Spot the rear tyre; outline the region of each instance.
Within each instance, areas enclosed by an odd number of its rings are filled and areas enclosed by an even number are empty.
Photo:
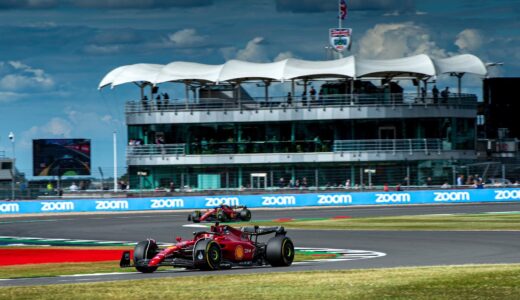
[[[239,218],[243,221],[247,221],[251,220],[251,211],[249,209],[245,208],[241,210],[239,214]]]
[[[193,259],[195,267],[204,270],[215,270],[220,268],[221,258],[221,250],[219,245],[214,241],[210,239],[201,239],[195,244],[193,252]]]
[[[294,246],[290,238],[283,236],[276,236],[268,240],[266,247],[266,259],[272,267],[289,266],[292,264],[294,257]]]
[[[137,244],[134,249],[134,262],[136,270],[143,273],[152,273],[157,270],[157,266],[153,267],[149,267],[144,265],[137,265],[140,261],[145,260],[150,260],[155,256],[158,251],[158,247],[154,240],[148,240],[146,241],[142,241]]]

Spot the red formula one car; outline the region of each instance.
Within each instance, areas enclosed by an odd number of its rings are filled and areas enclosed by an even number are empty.
[[[135,267],[140,273],[152,273],[160,266],[184,267],[190,269],[213,270],[230,268],[236,266],[259,266],[268,264],[275,267],[280,266],[290,266],[294,258],[294,247],[290,238],[286,237],[286,232],[283,227],[245,227],[238,229],[225,225],[216,224],[208,231],[194,232],[194,239],[183,241],[178,237],[175,245],[160,250],[154,239],[139,242],[134,249],[133,265],[130,258],[130,251],[124,251],[120,263],[120,267]],[[259,235],[275,234],[266,242],[259,242]]]
[[[222,204],[218,206],[203,213],[199,210],[195,211],[188,216],[188,221],[193,221],[194,223],[205,222],[213,222],[218,221],[222,222],[235,221],[249,221],[251,218],[251,211],[244,206],[234,206],[232,207],[228,205]]]

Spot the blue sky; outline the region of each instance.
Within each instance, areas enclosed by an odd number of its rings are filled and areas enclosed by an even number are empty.
[[[28,175],[32,175],[32,138],[90,138],[92,142],[92,168],[96,171],[101,166],[106,174],[112,174],[112,131],[118,131],[118,157],[119,173],[124,172],[126,135],[123,110],[125,101],[138,97],[138,89],[131,85],[98,91],[97,86],[105,74],[118,66],[137,63],[167,63],[179,60],[213,64],[219,64],[231,59],[266,62],[288,57],[315,60],[325,60],[328,29],[337,26],[337,0],[73,0],[0,0],[0,150],[12,155],[8,134],[12,130],[16,136],[17,168]],[[444,57],[462,53],[473,53],[487,62],[505,62],[504,66],[492,69],[492,76],[520,76],[520,1],[504,0],[347,0],[349,12],[343,26],[353,28],[353,44],[351,54],[367,58],[394,58],[424,53],[437,57]],[[479,92],[482,80],[469,76],[463,80],[465,91]],[[454,79],[444,78],[447,85],[455,86]]]

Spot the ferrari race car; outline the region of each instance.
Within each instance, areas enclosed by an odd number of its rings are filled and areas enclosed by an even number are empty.
[[[195,223],[204,222],[204,221],[208,222],[221,221],[219,222],[238,221],[249,221],[251,218],[251,211],[244,206],[234,206],[232,207],[228,205],[222,204],[218,206],[203,213],[199,210],[195,211],[188,216],[188,221],[192,221]]]
[[[236,266],[260,266],[269,264],[274,267],[291,265],[294,258],[294,246],[290,238],[286,236],[286,232],[283,227],[243,227],[239,229],[217,223],[208,231],[195,232],[193,239],[184,241],[179,237],[175,245],[160,250],[155,240],[151,239],[139,242],[134,249],[132,265],[130,251],[124,251],[120,263],[120,267],[135,267],[137,271],[144,273],[152,273],[160,266],[183,267],[189,269],[211,270],[226,269]],[[259,236],[274,234],[267,242],[258,242]]]

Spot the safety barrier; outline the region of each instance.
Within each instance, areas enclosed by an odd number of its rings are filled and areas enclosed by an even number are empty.
[[[520,188],[502,188],[500,189],[487,189],[435,190],[388,192],[349,192],[327,193],[297,194],[283,194],[204,196],[194,196],[147,198],[88,199],[16,201],[0,201],[0,214],[56,213],[110,211],[143,211],[183,209],[202,209],[214,207],[222,204],[233,205],[244,205],[251,208],[268,207],[295,207],[318,206],[344,206],[367,205],[404,205],[415,204],[497,202],[503,202],[520,201]]]

